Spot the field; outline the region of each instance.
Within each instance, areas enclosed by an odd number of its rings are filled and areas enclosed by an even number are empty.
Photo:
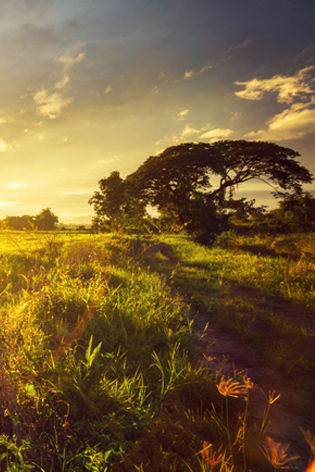
[[[0,470],[17,471],[220,471],[271,471],[287,467],[291,470],[305,470],[315,446],[312,396],[314,389],[314,241],[311,234],[275,238],[267,237],[243,238],[230,233],[221,235],[212,248],[201,247],[183,235],[131,236],[120,234],[94,235],[70,233],[21,233],[5,232],[0,235],[0,383],[1,411]]]

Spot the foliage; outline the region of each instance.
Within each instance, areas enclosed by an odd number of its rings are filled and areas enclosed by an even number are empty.
[[[57,226],[58,221],[58,217],[52,213],[52,211],[48,208],[41,211],[38,215],[34,216],[27,215],[19,216],[8,216],[4,219],[2,223],[4,228],[8,229],[19,230],[35,230],[46,231],[55,230]]]
[[[1,307],[0,314],[0,383],[1,415],[0,470],[79,471],[117,470],[204,471],[211,469],[211,461],[220,459],[221,470],[268,470],[268,444],[281,452],[281,460],[291,459],[291,453],[267,440],[260,442],[267,435],[269,402],[260,423],[255,416],[256,399],[251,403],[244,397],[251,385],[249,379],[237,373],[230,378],[218,378],[207,369],[199,368],[196,359],[197,347],[192,336],[191,308],[179,290],[200,307],[206,307],[213,321],[220,319],[239,332],[243,342],[261,346],[257,339],[266,326],[272,326],[275,338],[265,353],[283,368],[288,370],[308,388],[310,365],[306,354],[313,344],[310,334],[265,312],[245,310],[245,305],[235,300],[233,310],[215,310],[227,279],[259,287],[264,292],[285,294],[292,300],[311,301],[310,287],[313,268],[302,261],[291,266],[284,263],[216,248],[206,249],[181,236],[152,238],[106,235],[12,234],[2,234],[0,284]],[[281,347],[283,338],[289,339],[290,350],[299,353],[300,378],[290,363],[293,356]]]
[[[183,202],[205,195],[212,201],[225,201],[226,191],[233,192],[236,186],[255,178],[267,179],[273,184],[288,190],[300,188],[301,183],[311,182],[311,174],[294,159],[300,154],[288,148],[281,147],[275,144],[263,142],[229,141],[221,141],[213,144],[198,143],[200,144],[188,143],[168,148],[159,155],[149,157],[139,168],[135,173],[128,176],[127,182],[131,183],[154,205],[162,206],[166,203],[173,202],[179,207]],[[210,179],[211,175],[219,177],[219,183],[215,189]]]
[[[58,217],[52,213],[52,211],[48,208],[41,210],[41,212],[37,215],[36,215],[34,223],[35,223],[35,227],[39,230],[52,230],[56,229],[56,226],[58,222]]]
[[[125,184],[118,171],[113,171],[109,177],[101,179],[99,182],[99,186],[100,190],[94,193],[89,202],[94,208],[94,210],[98,218],[97,224],[100,225],[105,223],[107,218],[109,220],[114,229],[118,226],[123,213],[123,207],[126,199],[125,192]]]
[[[227,217],[227,208],[235,205],[232,198],[235,190],[238,185],[253,179],[260,179],[269,183],[276,190],[297,191],[301,190],[301,184],[311,182],[311,174],[295,160],[299,155],[296,151],[267,142],[221,141],[213,144],[199,143],[186,143],[168,148],[158,155],[150,157],[132,174],[123,181],[118,172],[114,172],[107,178],[100,181],[100,192],[96,192],[90,201],[94,206],[97,216],[109,218],[113,223],[118,219],[122,222],[122,213],[128,213],[128,207],[137,208],[140,218],[144,215],[144,208],[148,205],[158,208],[164,225],[168,222],[184,227],[201,242],[207,242],[210,234],[219,232],[226,227]],[[246,206],[243,200],[243,209]]]
[[[2,221],[2,225],[6,228],[17,230],[31,230],[35,228],[35,226],[34,217],[33,217],[29,215],[25,215],[21,216],[8,216]]]
[[[279,194],[280,199],[277,208],[266,212],[266,207],[254,208],[247,205],[247,207],[241,206],[229,217],[229,226],[241,233],[250,231],[252,233],[268,233],[272,234],[279,233],[286,233],[311,231],[314,227],[315,223],[315,198],[309,193],[298,190],[292,194],[286,193]]]
[[[103,231],[109,228],[114,231],[117,231],[121,228],[127,229],[131,225],[139,225],[145,213],[144,206],[136,199],[130,195],[125,181],[120,176],[120,172],[113,171],[110,176],[99,181],[99,191],[95,192],[89,201],[89,204],[93,205],[96,216],[93,220],[93,227],[101,231]]]

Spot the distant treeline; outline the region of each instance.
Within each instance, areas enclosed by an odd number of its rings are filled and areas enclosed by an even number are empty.
[[[41,230],[39,231],[53,230],[57,229],[58,217],[52,213],[52,211],[48,208],[44,209],[38,214],[34,216],[29,215],[17,216],[8,216],[0,221],[0,226],[2,229],[21,230]]]

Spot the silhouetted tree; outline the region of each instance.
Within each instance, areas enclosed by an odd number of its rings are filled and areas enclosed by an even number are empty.
[[[119,171],[114,171],[106,178],[101,179],[99,182],[99,191],[95,192],[89,201],[89,204],[93,205],[97,217],[94,222],[100,230],[108,221],[114,229],[118,229],[123,215],[123,208],[126,202],[126,197],[125,193],[126,185],[124,181],[121,177]]]
[[[172,218],[180,226],[186,227],[188,231],[201,241],[207,241],[210,234],[221,230],[226,226],[228,206],[232,204],[234,192],[238,185],[254,179],[259,179],[270,184],[276,192],[284,191],[293,192],[301,191],[301,185],[313,181],[310,172],[295,160],[300,155],[296,151],[266,142],[250,142],[242,141],[221,141],[213,144],[201,143],[187,143],[168,148],[160,154],[150,157],[132,174],[123,180],[116,171],[107,178],[100,181],[100,192],[96,192],[90,201],[99,217],[103,215],[110,219],[117,215],[122,216],[133,200],[133,207],[144,208],[147,204],[157,208],[165,221]]]
[[[31,230],[35,228],[34,217],[33,217],[29,215],[24,215],[22,216],[7,216],[3,221],[3,226],[6,228],[14,230]]]
[[[35,216],[34,223],[36,227],[36,229],[45,231],[46,230],[55,230],[58,222],[58,217],[51,212],[50,208],[47,208],[42,210],[39,214]]]
[[[249,142],[243,141],[221,141],[213,144],[199,143],[188,143],[168,148],[159,155],[150,157],[139,167],[137,171],[127,177],[126,183],[133,193],[145,202],[157,207],[160,212],[166,214],[171,207],[172,214],[176,216],[180,224],[185,225],[190,233],[194,234],[199,240],[206,240],[209,234],[223,229],[226,222],[226,211],[229,203],[231,204],[234,191],[239,184],[247,182],[253,179],[259,179],[269,183],[277,193],[281,190],[300,191],[302,183],[308,183],[312,181],[312,177],[308,170],[302,166],[294,159],[300,155],[295,151],[272,143],[260,142]]]
[[[131,194],[126,183],[121,177],[119,171],[114,171],[106,178],[99,180],[99,191],[95,192],[89,201],[89,204],[93,205],[96,216],[93,220],[93,227],[101,231],[108,229],[108,224],[112,230],[117,230],[122,227],[126,228],[132,226],[141,226],[142,219],[145,213],[145,204]]]

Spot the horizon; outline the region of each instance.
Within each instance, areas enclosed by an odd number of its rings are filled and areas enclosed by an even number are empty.
[[[9,215],[37,214],[43,207],[49,207],[63,221],[92,218],[93,212],[87,201],[97,189],[98,181],[118,169],[123,177],[132,172],[149,156],[182,142],[212,142],[224,139],[241,139],[271,141],[300,152],[299,162],[314,174],[315,168],[313,153],[315,142],[315,23],[315,4],[307,0],[273,2],[265,0],[258,5],[246,0],[240,5],[230,0],[224,0],[215,5],[203,0],[177,0],[159,3],[149,0],[69,1],[65,4],[60,0],[50,1],[18,0],[13,4],[0,5],[1,65],[2,103],[0,109],[0,153],[2,170],[0,180],[0,220]],[[252,182],[239,188],[238,195],[256,199],[257,205],[266,204],[272,209],[277,203],[266,186]],[[302,187],[315,194],[314,183]]]

